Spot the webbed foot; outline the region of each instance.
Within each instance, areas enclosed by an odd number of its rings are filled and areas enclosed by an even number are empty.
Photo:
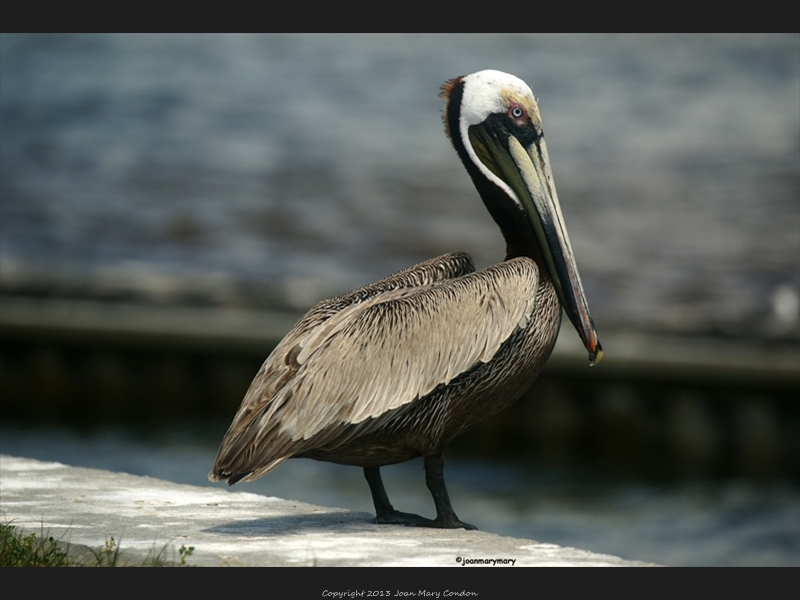
[[[403,525],[409,527],[425,527],[432,528],[453,529],[478,530],[475,526],[461,521],[456,518],[446,518],[438,517],[435,519],[428,519],[415,514],[401,512],[393,509],[376,516],[375,521],[376,524],[390,524]]]

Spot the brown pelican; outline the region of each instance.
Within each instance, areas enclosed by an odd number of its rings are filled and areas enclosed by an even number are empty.
[[[562,305],[588,351],[590,364],[600,360],[602,351],[583,291],[555,189],[537,103],[528,85],[512,75],[489,70],[446,81],[440,94],[445,100],[444,127],[488,210],[501,229],[507,245],[506,261],[476,272],[468,254],[455,253],[428,260],[349,293],[320,302],[309,311],[274,349],[255,377],[221,445],[209,479],[233,483],[259,478],[292,456],[363,467],[376,509],[376,522],[433,527],[475,529],[456,517],[443,480],[443,449],[455,437],[515,402],[531,385],[553,349],[560,326]],[[422,456],[428,484],[438,515],[434,520],[394,510],[384,489],[379,468]]]

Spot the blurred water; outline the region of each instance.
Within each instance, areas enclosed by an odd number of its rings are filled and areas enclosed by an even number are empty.
[[[486,531],[674,566],[800,566],[800,489],[795,485],[777,482],[731,481],[722,482],[698,481],[659,486],[637,482],[600,483],[591,474],[553,471],[532,471],[519,466],[482,463],[449,459],[446,467],[448,488],[459,517]],[[225,425],[184,431],[160,430],[142,435],[129,430],[109,430],[84,435],[61,429],[24,430],[4,428],[0,433],[1,453],[150,476],[193,485],[212,485],[206,479]],[[373,513],[370,494],[361,469],[301,459],[289,461],[257,482],[236,485],[231,491],[244,491]],[[435,517],[432,501],[425,486],[421,460],[382,469],[387,489],[395,508]]]
[[[0,36],[0,158],[2,162],[0,217],[0,283],[3,291],[132,299],[153,302],[306,307],[323,296],[350,289],[425,258],[453,250],[468,250],[482,266],[503,258],[503,243],[442,132],[438,87],[446,79],[485,68],[505,69],[528,81],[539,99],[556,181],[587,294],[598,326],[800,339],[800,36],[539,36],[535,35],[419,36],[275,35],[233,36],[5,35]]]

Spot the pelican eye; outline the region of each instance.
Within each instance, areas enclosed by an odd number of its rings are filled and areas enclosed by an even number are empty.
[[[517,127],[524,127],[530,123],[530,119],[525,108],[519,104],[514,103],[509,106],[506,114]]]

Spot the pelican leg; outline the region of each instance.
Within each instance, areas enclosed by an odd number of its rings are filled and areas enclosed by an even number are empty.
[[[417,527],[478,529],[474,526],[460,521],[456,515],[451,505],[448,493],[445,487],[443,473],[443,456],[425,457],[426,484],[432,495],[437,511],[437,518],[433,520],[410,513],[405,513],[395,510],[389,500],[381,478],[379,467],[364,467],[364,475],[370,487],[376,512],[375,523],[380,524],[396,524]]]
[[[383,484],[380,472],[379,467],[364,467],[364,475],[370,487],[376,512],[376,517],[375,522],[378,524],[399,524],[409,526],[432,526],[433,521],[411,513],[405,513],[395,510],[389,500]]]
[[[452,507],[444,481],[444,467],[443,454],[431,457],[425,457],[424,462],[426,477],[426,484],[433,497],[437,513],[437,518],[429,522],[428,527],[449,528],[461,528],[469,530],[477,530],[475,526],[459,520]]]

